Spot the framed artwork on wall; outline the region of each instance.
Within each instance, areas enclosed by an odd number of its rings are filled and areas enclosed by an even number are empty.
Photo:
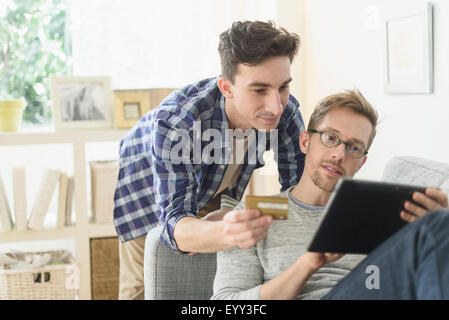
[[[385,34],[386,38],[385,47],[385,92],[390,93],[433,93],[433,6],[429,1],[415,6],[401,5],[397,12],[391,12],[385,23]]]
[[[112,128],[114,124],[113,119],[112,90],[111,91],[110,80],[108,77],[60,77],[54,76],[50,78],[51,84],[51,94],[53,117],[54,126],[56,130],[79,129],[108,128]]]

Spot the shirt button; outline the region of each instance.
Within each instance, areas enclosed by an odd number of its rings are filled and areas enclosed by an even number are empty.
[[[213,195],[215,193],[212,191],[208,191],[209,195]]]
[[[223,169],[226,167],[224,165],[220,165],[220,168]]]

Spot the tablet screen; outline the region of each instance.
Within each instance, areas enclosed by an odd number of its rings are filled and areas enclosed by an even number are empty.
[[[309,251],[318,252],[367,254],[384,241],[408,223],[399,217],[406,200],[412,201],[412,195],[414,191],[424,192],[425,187],[414,186],[344,178],[339,180],[327,204],[324,216],[316,233],[308,249]]]

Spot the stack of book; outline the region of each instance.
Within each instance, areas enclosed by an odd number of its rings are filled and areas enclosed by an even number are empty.
[[[46,169],[42,178],[41,182],[28,218],[27,206],[26,179],[26,174],[25,167],[16,167],[12,169],[13,179],[14,209],[15,224],[13,221],[11,210],[8,201],[4,184],[0,175],[0,232],[5,232],[14,230],[19,231],[24,231],[28,229],[39,230],[43,229],[45,217],[49,209],[53,195],[58,187],[58,203],[56,227],[61,228],[72,225],[72,210],[74,187],[74,178],[61,171],[50,169]]]

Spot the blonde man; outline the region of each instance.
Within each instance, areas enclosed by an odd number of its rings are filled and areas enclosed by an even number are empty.
[[[306,154],[304,172],[298,184],[276,196],[289,198],[289,216],[287,221],[276,221],[272,223],[265,238],[249,249],[234,249],[218,253],[213,299],[406,299],[426,298],[449,299],[449,257],[449,211],[429,212],[448,208],[448,196],[438,189],[427,188],[425,194],[415,193],[413,199],[424,208],[419,208],[406,201],[401,217],[410,223],[377,248],[368,256],[307,252],[307,246],[318,227],[324,208],[338,180],[344,176],[353,176],[366,163],[368,151],[376,133],[377,113],[359,91],[348,91],[325,98],[320,102],[311,117],[308,129],[300,134],[300,149]],[[371,265],[377,266],[381,275],[379,290],[370,290],[365,285],[367,277],[366,268]],[[237,216],[245,204],[240,203],[233,211]]]

